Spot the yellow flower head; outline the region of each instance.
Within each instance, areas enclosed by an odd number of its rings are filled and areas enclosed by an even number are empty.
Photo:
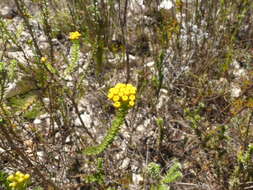
[[[126,108],[132,107],[135,105],[135,101],[136,97],[135,97],[137,89],[131,84],[127,84],[119,83],[115,85],[116,86],[110,89],[109,90],[107,97],[115,103],[113,104],[115,108],[125,107]]]
[[[113,93],[109,93],[107,97],[109,98],[107,99],[112,99],[113,97]]]
[[[19,171],[18,171],[14,174],[19,177],[20,177],[24,175]]]
[[[9,184],[9,186],[14,188],[15,186],[16,188],[17,184],[16,182],[13,182]]]
[[[124,96],[124,92],[121,91],[117,94],[121,97],[123,97]]]
[[[70,32],[69,37],[70,40],[76,40],[80,38],[81,36],[81,34],[77,31],[75,32]]]
[[[130,95],[129,99],[132,101],[136,100],[135,99],[135,95]]]
[[[134,101],[130,101],[129,104],[129,106],[133,107],[135,105]]]
[[[8,181],[12,181],[14,179],[14,175],[12,174],[8,176],[7,179]]]
[[[24,176],[24,180],[25,178],[26,180],[30,178],[30,174],[25,174]]]
[[[19,183],[21,183],[26,179],[22,178],[18,178],[17,181]]]
[[[47,59],[46,57],[41,57],[41,62],[44,63],[48,60]]]
[[[134,87],[130,89],[130,93],[135,94],[136,94],[137,89],[135,88],[137,87]]]
[[[115,108],[119,108],[121,105],[121,103],[119,102],[115,102],[114,105]]]
[[[10,181],[9,187],[11,187],[15,189],[15,187],[20,186],[22,186],[29,180],[30,176],[29,174],[25,174],[19,171],[18,171],[14,174],[12,174],[7,177],[7,180]]]
[[[129,100],[128,99],[128,96],[122,96],[122,100],[125,101]]]
[[[114,102],[118,102],[120,98],[119,96],[114,96],[113,99]]]

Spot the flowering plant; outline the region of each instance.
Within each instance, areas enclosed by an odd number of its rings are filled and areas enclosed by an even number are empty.
[[[110,89],[109,90],[107,97],[114,102],[114,107],[118,109],[118,110],[116,114],[116,118],[112,121],[112,125],[110,129],[108,130],[107,134],[99,145],[86,148],[84,151],[84,154],[89,155],[96,155],[102,153],[114,140],[118,134],[120,130],[121,126],[124,122],[127,114],[128,109],[134,106],[135,105],[136,93],[137,89],[133,85],[129,84],[118,83],[116,86]]]
[[[12,190],[22,190],[26,189],[27,183],[30,178],[30,175],[29,174],[25,174],[19,171],[18,171],[14,174],[12,174],[7,177],[7,180],[10,182],[9,187],[11,187]]]
[[[135,105],[136,93],[136,87],[132,86],[134,85],[128,84],[118,83],[116,86],[110,89],[108,94],[108,98],[114,102],[114,104],[113,104],[115,108],[127,108],[132,107]]]
[[[69,37],[70,40],[78,40],[81,36],[81,34],[77,31],[73,32],[70,32]]]

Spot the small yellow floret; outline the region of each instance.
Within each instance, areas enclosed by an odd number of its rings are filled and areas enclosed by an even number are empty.
[[[115,108],[119,108],[121,105],[121,103],[119,102],[115,102],[114,105]]]
[[[46,57],[41,57],[41,62],[44,63],[48,60],[47,59]]]
[[[135,95],[130,95],[129,99],[132,101],[136,100],[135,99]]]
[[[18,171],[14,174],[17,176],[21,176],[23,174],[19,171]]]
[[[20,178],[18,178],[17,181],[18,183],[22,183],[25,179],[22,177]]]
[[[131,88],[130,92],[133,94],[137,93],[136,92],[136,88],[134,87],[132,88]]]
[[[121,98],[122,96],[123,98],[124,94],[123,92],[119,92],[118,94]]]
[[[26,180],[30,178],[30,174],[25,174],[24,177],[25,181]]]
[[[113,94],[117,94],[119,91],[120,90],[116,88],[112,88],[112,92]]]
[[[134,106],[135,105],[134,101],[130,101],[129,104],[129,106]]]
[[[127,87],[124,92],[124,93],[126,96],[130,95],[130,91]]]
[[[19,171],[18,171],[14,174],[12,174],[8,176],[7,180],[11,182],[9,185],[11,188],[12,189],[17,189],[15,188],[20,187],[22,186],[27,182],[30,177],[30,175],[29,174],[25,174]]]
[[[118,83],[115,87],[116,88],[121,88],[126,86],[126,85],[122,83]]]
[[[109,91],[109,93],[113,93],[114,89],[115,88],[110,88]]]
[[[11,187],[16,187],[17,185],[17,183],[15,182],[13,182],[8,185]]]
[[[122,96],[122,100],[125,101],[129,100],[128,99],[128,96]]]
[[[113,93],[109,93],[108,95],[108,99],[112,99],[113,97]]]
[[[126,87],[131,88],[134,86],[131,84],[127,84]]]
[[[7,180],[12,181],[14,179],[14,175],[11,174],[11,175],[7,177]]]
[[[114,96],[113,99],[114,103],[115,102],[119,101],[120,97],[118,96]]]
[[[81,36],[81,34],[77,31],[75,32],[70,32],[69,37],[70,40],[76,40],[80,38]]]

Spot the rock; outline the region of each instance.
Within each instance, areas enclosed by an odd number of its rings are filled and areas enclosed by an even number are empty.
[[[18,95],[27,93],[37,88],[33,80],[30,79],[32,78],[26,77],[22,77],[22,78],[15,83],[16,84],[11,84],[11,86],[7,89],[5,94],[5,98],[10,98],[15,96]]]
[[[5,19],[12,19],[18,15],[17,11],[12,8],[5,6],[4,8],[0,9],[0,17],[3,17]]]
[[[37,155],[39,159],[39,160],[43,160],[44,154],[45,154],[44,151],[39,151],[38,150]]]
[[[0,153],[1,153],[5,152],[5,150],[0,147]]]
[[[246,76],[247,74],[246,70],[242,67],[241,67],[239,62],[235,60],[234,60],[231,65],[233,68],[231,69],[232,73],[236,78],[240,78]]]
[[[130,158],[125,158],[127,159],[124,159],[120,167],[120,169],[127,169],[130,163]]]
[[[231,87],[230,92],[232,98],[238,98],[240,96],[241,92],[241,88],[240,87],[233,84]]]
[[[68,136],[67,137],[65,140],[65,142],[66,144],[71,143],[71,138],[72,137]]]
[[[85,126],[89,128],[90,128],[92,121],[91,116],[86,113],[84,113],[80,115],[81,118],[84,123]],[[74,122],[76,126],[82,126],[82,124],[79,118],[77,117]]]
[[[42,122],[42,120],[38,119],[36,119],[32,122],[35,124],[41,124]]]
[[[173,4],[171,0],[166,0],[162,1],[158,7],[158,9],[171,9],[173,6]]]
[[[133,173],[132,178],[133,184],[137,185],[141,183],[143,181],[143,177],[139,174],[137,174]]]

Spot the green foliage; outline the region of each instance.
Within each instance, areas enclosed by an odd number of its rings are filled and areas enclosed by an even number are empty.
[[[161,52],[155,63],[156,73],[157,74],[153,77],[153,81],[155,85],[156,89],[156,94],[158,98],[159,94],[159,93],[161,89],[163,84],[164,74],[164,64],[165,66],[164,62],[166,61],[165,58],[166,60],[165,53],[163,52]]]
[[[188,120],[191,121],[191,126],[193,129],[197,129],[199,126],[199,122],[201,122],[204,118],[199,115],[202,113],[200,113],[205,106],[203,103],[199,103],[199,105],[193,110],[188,109],[190,108],[186,108],[184,111]]]
[[[102,184],[105,182],[105,176],[103,168],[103,160],[102,158],[98,158],[97,160],[97,164],[96,171],[95,173],[84,177],[85,182],[88,183],[97,183],[101,185]]]
[[[6,91],[5,97],[6,99],[17,96],[18,95],[26,94],[37,88],[34,82],[30,79],[32,78],[24,77],[22,78],[16,82],[14,87],[12,88],[7,92]]]
[[[181,172],[182,167],[180,163],[176,161],[170,168],[167,172],[165,176],[162,178],[161,183],[172,183],[183,177],[182,173]]]
[[[118,111],[115,119],[113,120],[111,128],[108,130],[107,134],[99,145],[91,147],[86,148],[83,152],[84,154],[89,155],[97,155],[101,153],[107,149],[109,145],[111,145],[114,140],[117,136],[119,132],[121,126],[124,122],[125,117],[127,113],[127,110],[122,109]]]
[[[58,74],[57,70],[56,69],[50,62],[46,62],[45,64],[47,68],[50,72],[54,74]]]
[[[253,169],[253,163],[251,159],[252,159],[253,155],[253,145],[251,144],[249,144],[246,150],[247,151],[243,151],[239,150],[237,154],[237,160],[238,164],[234,169],[233,173],[230,178],[229,183],[230,183],[230,187],[235,189],[239,187],[240,184],[244,179],[245,178],[249,176],[247,175],[251,176],[251,180],[253,179],[252,175],[249,173],[252,173]]]
[[[72,46],[71,45],[71,50],[70,54],[71,56],[70,60],[71,59],[70,63],[64,72],[65,75],[67,75],[73,72],[75,69],[78,63],[80,56],[80,44],[78,43],[81,43],[77,40],[74,40]]]
[[[15,96],[8,99],[7,105],[11,107],[12,109],[12,113],[14,113],[22,115],[26,118],[29,119],[34,119],[44,112],[41,104],[38,100],[39,91],[31,91],[31,92],[19,96]]]
[[[159,178],[160,176],[161,168],[159,164],[152,162],[148,164],[147,169],[148,174],[153,178]]]
[[[158,118],[156,121],[156,123],[159,129],[159,134],[157,144],[159,151],[160,149],[161,148],[164,137],[164,120],[162,118]]]
[[[155,186],[156,185],[152,186],[151,185],[151,190],[170,190],[170,187],[168,185],[164,184],[162,184]]]
[[[9,186],[9,182],[7,180],[8,174],[0,170],[0,188],[3,188],[5,190],[11,190],[11,188]]]
[[[247,150],[244,152],[240,151],[237,156],[238,162],[243,164],[245,168],[246,166],[247,168],[247,165],[250,161],[253,155],[253,144],[249,144]]]
[[[31,120],[36,119],[36,118],[44,113],[44,111],[43,107],[39,101],[37,102],[32,105],[31,106],[30,108],[25,111],[23,115],[24,117],[25,118]]]
[[[181,171],[182,167],[180,163],[178,161],[174,161],[173,165],[172,165],[163,177],[161,174],[161,170],[160,165],[153,162],[149,163],[147,168],[147,172],[150,177],[151,177],[156,181],[154,185],[151,186],[151,189],[154,190],[169,190],[170,188],[167,184],[173,183],[174,182],[182,178],[183,176],[182,172]]]

